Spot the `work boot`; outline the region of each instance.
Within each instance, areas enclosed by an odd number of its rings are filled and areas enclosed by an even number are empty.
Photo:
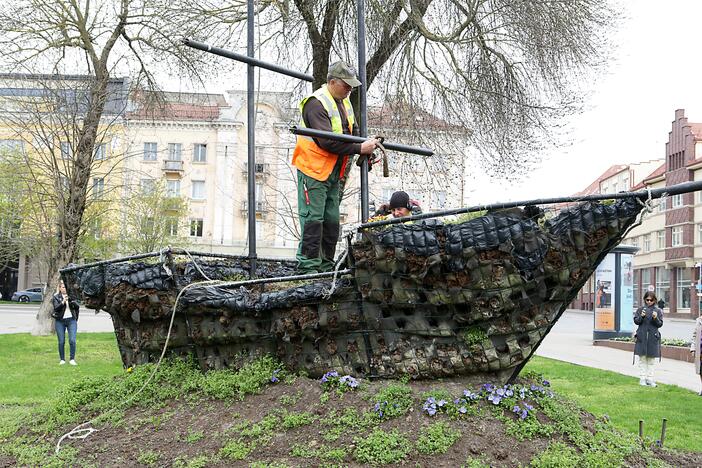
[[[647,386],[647,383],[645,379],[643,378],[641,378],[639,382],[639,385],[643,386]]]

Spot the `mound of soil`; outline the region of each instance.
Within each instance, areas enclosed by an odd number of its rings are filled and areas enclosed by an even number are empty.
[[[402,383],[394,382],[364,382],[357,390],[342,392],[335,390],[325,391],[317,380],[298,377],[292,382],[267,386],[262,393],[228,401],[190,395],[157,408],[135,407],[128,409],[118,422],[96,426],[98,430],[84,440],[65,440],[63,449],[73,453],[70,465],[108,467],[139,466],[254,466],[258,467],[305,466],[368,466],[368,459],[358,454],[363,450],[372,452],[376,465],[401,446],[373,446],[369,444],[378,428],[385,434],[398,434],[406,440],[404,456],[392,461],[391,465],[471,467],[561,466],[539,462],[539,458],[556,441],[577,455],[580,450],[566,431],[556,429],[549,433],[529,433],[531,426],[512,431],[521,418],[513,411],[496,406],[484,399],[475,404],[467,415],[438,413],[430,417],[423,408],[428,395],[440,393],[461,396],[466,388],[478,391],[474,381],[463,379]],[[644,467],[656,460],[675,466],[702,466],[702,453],[687,453],[640,447],[624,459],[623,466]],[[377,396],[390,386],[406,390],[413,400],[408,409],[395,417],[374,419]],[[573,410],[580,426],[592,435],[601,430],[604,422],[583,411]],[[536,409],[532,428],[565,427]],[[0,455],[0,466],[13,466],[19,462],[7,455]],[[443,434],[428,436],[430,428],[443,427]],[[53,445],[60,436],[60,432],[45,439]],[[632,440],[632,435],[618,434],[624,440]],[[67,432],[76,425],[63,427]],[[432,453],[431,447],[442,447]]]

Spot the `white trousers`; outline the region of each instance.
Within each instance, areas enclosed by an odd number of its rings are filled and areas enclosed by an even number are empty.
[[[639,361],[638,362],[640,377],[642,379],[653,381],[653,379],[655,364],[657,358],[653,357],[642,356],[638,356]]]

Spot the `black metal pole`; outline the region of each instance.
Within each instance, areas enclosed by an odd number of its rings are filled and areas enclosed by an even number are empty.
[[[299,128],[294,126],[288,129],[292,133],[298,135],[302,135],[321,138],[325,138],[339,141],[355,143],[361,143],[367,139],[365,138],[351,135],[341,134],[308,128]],[[388,150],[396,151],[421,155],[426,156],[431,156],[434,154],[433,150],[427,148],[410,146],[396,143],[384,142],[383,146]]]
[[[256,278],[256,223],[255,170],[255,129],[254,74],[254,65],[248,62],[247,67],[247,130],[248,138],[247,142],[248,156],[248,165],[247,169],[248,175],[248,238],[249,244],[250,278]],[[247,56],[251,58],[254,57],[254,13],[253,0],[247,0]]]
[[[366,93],[367,89],[366,84],[367,79],[366,72],[366,42],[365,19],[365,4],[364,0],[357,0],[357,18],[358,40],[358,66],[359,76],[361,83],[359,91],[359,131],[361,137],[367,137],[367,110]],[[366,222],[369,218],[368,167],[368,158],[363,158],[360,170],[361,215],[362,222]]]
[[[182,41],[186,46],[231,59],[273,71],[285,75],[309,82],[313,82],[313,76],[292,70],[254,58],[253,56],[250,57],[220,48],[186,38]]]
[[[389,225],[430,218],[487,210],[505,209],[530,205],[546,205],[560,203],[574,203],[588,201],[594,201],[633,198],[637,198],[643,202],[649,197],[655,199],[668,195],[668,196],[697,191],[702,191],[702,181],[694,181],[655,189],[632,192],[621,192],[613,194],[604,194],[537,199],[481,205],[448,210],[443,210],[405,217],[377,221],[360,225],[359,229]]]

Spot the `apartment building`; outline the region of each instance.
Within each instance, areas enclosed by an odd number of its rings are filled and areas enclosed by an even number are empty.
[[[702,260],[702,191],[664,198],[653,203],[653,212],[645,214],[641,224],[630,231],[622,243],[636,247],[640,250],[634,255],[634,305],[639,306],[644,292],[655,291],[657,297],[664,301],[666,313],[670,316],[686,318],[697,317],[700,312],[700,298],[697,293],[700,280],[699,265]],[[702,124],[688,122],[683,109],[677,109],[665,147],[665,159],[639,182],[631,179],[631,189],[660,188],[695,180],[702,180]],[[572,305],[577,308],[592,309],[594,288],[591,278]]]
[[[117,203],[122,203],[138,191],[148,191],[157,184],[162,184],[168,195],[181,197],[187,201],[187,215],[169,225],[170,233],[184,239],[192,250],[242,255],[248,255],[248,179],[247,104],[245,91],[232,90],[222,94],[168,92],[157,95],[133,91],[127,100],[114,105],[109,118],[120,121],[108,138],[99,145],[100,160],[120,161],[119,171],[101,171],[97,164],[91,189],[97,197],[111,190]],[[296,169],[290,164],[296,140],[288,128],[299,120],[297,104],[289,92],[257,92],[255,145],[256,241],[258,256],[294,258],[300,236],[297,215]],[[391,178],[382,178],[382,167],[377,167],[369,174],[371,209],[387,201],[394,190],[405,190],[428,211],[460,206],[463,198],[464,158],[462,154],[437,154],[430,158],[393,152],[388,155]],[[415,111],[407,121],[402,109],[386,104],[369,110],[369,134],[383,133],[392,141],[411,145],[421,143],[421,137],[463,138],[442,121],[427,113]],[[341,223],[350,225],[360,221],[360,180],[358,168],[354,166],[341,205]],[[16,289],[37,285],[43,282],[41,271],[31,259],[23,258],[20,267],[24,270]],[[126,225],[123,219],[111,223],[113,233],[105,226],[94,231],[101,236],[121,236]]]

